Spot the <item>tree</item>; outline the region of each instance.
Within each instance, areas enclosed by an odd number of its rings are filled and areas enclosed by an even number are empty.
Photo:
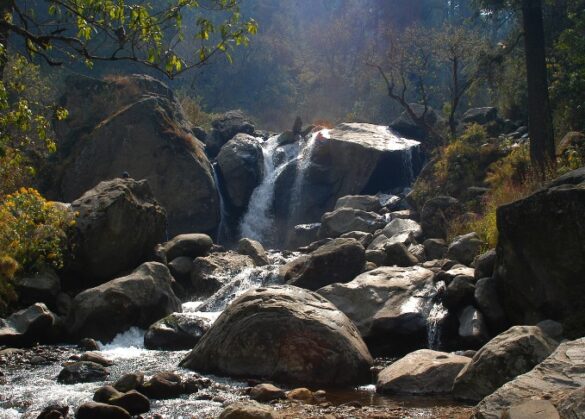
[[[25,53],[31,58],[40,55],[49,65],[59,65],[69,60],[83,59],[89,66],[96,61],[132,61],[160,71],[170,77],[202,65],[214,55],[223,54],[230,60],[230,51],[235,46],[248,43],[248,35],[257,33],[255,20],[242,21],[237,0],[167,0],[163,1],[87,0],[32,0],[24,3],[13,0],[0,0],[0,44],[6,46],[23,44]],[[7,58],[4,54],[0,58],[0,76],[3,72]],[[190,54],[181,55],[176,51],[189,44]]]
[[[531,159],[535,167],[543,174],[548,166],[553,165],[555,160],[555,148],[553,124],[549,93],[543,13],[543,0],[479,0],[480,7],[486,12],[495,12],[502,9],[514,11],[521,15],[524,34],[525,58],[527,73],[529,127],[530,140],[530,149]]]

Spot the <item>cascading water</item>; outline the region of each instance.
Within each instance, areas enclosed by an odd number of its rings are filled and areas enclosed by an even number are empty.
[[[437,297],[437,294],[432,301],[432,305],[427,316],[427,344],[429,349],[440,350],[442,343],[441,339],[442,323],[448,313],[448,311]],[[443,281],[439,281],[435,286],[438,294],[447,287]]]
[[[266,245],[271,245],[273,237],[272,236],[274,223],[273,204],[276,180],[281,173],[286,164],[298,151],[298,145],[294,144],[290,144],[282,146],[279,145],[279,136],[273,136],[262,144],[262,148],[264,163],[264,168],[263,179],[259,186],[252,193],[246,214],[244,215],[240,224],[240,230],[241,236],[259,241]],[[277,150],[282,152],[282,159],[276,160]]]

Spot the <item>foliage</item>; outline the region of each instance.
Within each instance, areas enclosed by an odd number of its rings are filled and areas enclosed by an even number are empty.
[[[0,82],[0,197],[17,189],[25,184],[30,184],[32,177],[35,173],[40,161],[56,150],[56,145],[52,135],[51,118],[63,119],[67,117],[67,110],[50,105],[53,95],[51,84],[46,78],[41,76],[39,67],[30,63],[22,56],[18,54],[10,54],[5,70],[4,80]]]
[[[0,310],[5,308],[6,304],[15,298],[10,282],[16,273],[36,273],[48,267],[59,269],[63,266],[63,257],[68,228],[74,224],[73,215],[66,210],[60,208],[54,203],[46,201],[37,191],[31,188],[21,188],[20,190],[5,197],[0,206],[0,301]]]
[[[15,37],[20,37],[24,42],[29,55],[43,57],[50,65],[57,65],[69,61],[82,59],[90,66],[97,61],[132,61],[157,70],[171,77],[195,67],[199,67],[214,55],[223,54],[229,61],[234,47],[248,44],[250,35],[257,33],[257,25],[253,19],[243,20],[239,11],[239,0],[211,0],[204,2],[196,0],[170,0],[162,2],[138,1],[51,0],[47,1],[37,0],[21,6],[16,2],[5,2],[1,24]],[[185,53],[179,51],[187,46]]]
[[[195,126],[201,127],[206,130],[211,130],[211,122],[219,115],[212,113],[208,113],[204,111],[201,105],[201,98],[196,98],[194,99],[182,92],[179,92],[178,96],[182,107],[189,121]]]

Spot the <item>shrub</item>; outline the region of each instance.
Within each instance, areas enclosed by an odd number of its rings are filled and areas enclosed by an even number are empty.
[[[205,112],[201,106],[199,98],[194,99],[181,92],[180,91],[178,95],[180,103],[187,118],[194,126],[198,126],[206,130],[210,130],[212,121],[217,118],[217,114]]]
[[[73,214],[44,199],[34,188],[22,188],[18,191],[6,196],[0,205],[0,311],[5,311],[9,304],[14,301],[15,297],[11,282],[15,275],[19,273],[29,274],[38,272],[49,267],[60,269],[63,265],[63,254],[66,242],[68,228],[74,224]]]

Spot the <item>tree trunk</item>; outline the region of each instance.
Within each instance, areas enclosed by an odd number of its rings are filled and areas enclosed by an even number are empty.
[[[545,40],[542,7],[542,0],[522,0],[522,7],[527,69],[530,148],[531,160],[542,175],[548,166],[554,164],[555,154],[554,136],[548,89],[548,85],[545,50]]]

